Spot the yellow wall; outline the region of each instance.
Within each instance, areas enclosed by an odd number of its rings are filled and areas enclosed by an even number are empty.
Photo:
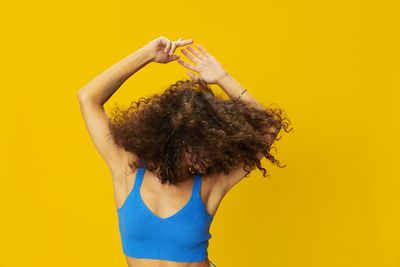
[[[396,169],[399,162],[399,35],[399,1],[207,1],[156,1],[2,1],[0,5],[2,32],[1,50],[2,72],[1,136],[0,233],[0,267],[23,266],[127,266],[121,249],[110,173],[89,138],[80,113],[76,94],[78,90],[103,70],[160,35],[176,40],[180,37],[193,39],[211,52],[237,80],[264,104],[275,103],[285,110],[295,130],[275,143],[278,150],[276,157],[288,166],[282,169],[262,160],[272,177],[266,178],[257,170],[231,190],[222,203],[212,226],[209,255],[218,267],[261,266],[285,267],[376,266],[389,267],[400,266],[400,181]],[[128,103],[133,99],[157,92],[179,79],[189,78],[181,64],[174,62],[166,65],[149,65],[130,78],[106,104],[107,108],[115,102]]]

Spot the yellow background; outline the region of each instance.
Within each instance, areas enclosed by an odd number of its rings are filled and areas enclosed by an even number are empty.
[[[162,34],[172,40],[192,38],[212,53],[234,77],[264,104],[275,103],[284,109],[294,128],[291,134],[281,133],[282,139],[276,142],[276,157],[288,166],[280,169],[263,159],[263,164],[272,176],[264,179],[257,169],[245,180],[232,189],[223,201],[212,224],[209,257],[219,267],[259,266],[284,267],[373,266],[400,267],[400,183],[396,168],[399,164],[399,31],[399,1],[209,1],[194,1],[1,1],[2,59],[1,149],[0,220],[0,267],[25,266],[127,266],[121,248],[110,173],[90,140],[80,113],[76,94],[78,90],[105,69]],[[176,62],[165,65],[153,63],[138,72],[126,82],[107,104],[106,109],[115,102],[128,103],[132,100],[158,92],[177,80],[187,78],[186,69]],[[213,86],[217,93],[224,93]]]

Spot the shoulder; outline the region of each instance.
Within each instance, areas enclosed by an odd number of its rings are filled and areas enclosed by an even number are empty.
[[[125,200],[132,190],[134,186],[135,181],[137,172],[137,170],[129,168],[129,163],[133,161],[139,161],[138,157],[134,154],[129,153],[125,153],[119,165],[111,171],[112,175],[113,185],[114,196],[117,207],[121,207]]]
[[[202,191],[206,191],[205,195],[213,195],[221,197],[225,194],[226,190],[225,185],[223,182],[220,174],[210,174],[202,176]]]
[[[248,171],[243,170],[243,165],[241,165],[229,171],[229,174],[219,173],[211,175],[206,176],[206,179],[207,183],[211,184],[212,190],[214,193],[219,195],[223,197],[226,194],[237,184],[245,178],[252,170]]]
[[[113,180],[119,184],[123,183],[124,185],[126,181],[126,180],[130,178],[135,171],[134,169],[130,168],[130,163],[135,162],[139,163],[140,159],[136,154],[125,151],[120,153],[120,161],[113,167],[115,168],[110,168],[112,177],[113,177]]]
[[[210,215],[215,216],[216,213],[220,204],[227,192],[226,185],[224,181],[222,176],[218,174],[213,174],[211,175],[206,175],[202,176],[201,196],[205,204],[207,210]]]

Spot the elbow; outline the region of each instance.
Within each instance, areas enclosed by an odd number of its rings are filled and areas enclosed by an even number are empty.
[[[80,100],[84,100],[82,99],[87,98],[85,95],[85,94],[82,89],[77,92],[77,98]]]
[[[80,105],[81,105],[88,102],[89,101],[90,101],[87,96],[80,92],[78,92],[77,95],[78,101]]]
[[[97,103],[92,96],[90,96],[86,91],[85,93],[84,89],[82,89],[77,92],[77,97],[79,101],[79,103],[87,103],[85,102]]]

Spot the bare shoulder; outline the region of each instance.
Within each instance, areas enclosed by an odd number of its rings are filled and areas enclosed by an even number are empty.
[[[209,195],[211,194],[223,196],[225,190],[224,189],[222,186],[222,183],[218,180],[220,180],[220,175],[218,174],[210,174],[202,176],[202,193],[203,191],[205,195]]]
[[[221,185],[218,181],[218,175],[212,174],[214,175],[203,175],[202,178],[202,183],[201,190],[200,194],[202,199],[205,204],[207,210],[210,215],[215,216],[215,215],[222,200],[224,196],[224,189],[219,185]]]
[[[114,197],[117,208],[121,207],[132,190],[134,185],[137,169],[136,171],[129,168],[129,163],[133,161],[137,161],[140,159],[136,155],[128,152],[125,152],[122,157],[122,159],[120,163],[119,168],[115,168],[112,172],[113,181]]]
[[[129,167],[129,163],[133,162],[133,161],[137,162],[139,161],[139,157],[135,154],[130,152],[125,151],[121,151],[120,154],[120,162],[118,162],[118,166],[112,170],[112,174],[115,179],[120,181],[126,179],[126,175],[128,175],[128,171],[130,171]]]
[[[211,174],[202,176],[201,196],[205,204],[207,210],[211,215],[215,216],[216,213],[223,199],[229,190],[244,177],[248,174],[242,168],[238,168],[231,171],[229,175],[219,174]]]
[[[223,197],[233,186],[241,181],[249,172],[244,171],[242,166],[237,167],[237,168],[230,170],[229,174],[219,173],[207,175],[206,174],[203,178],[204,187],[204,191],[209,191],[209,193],[218,196]]]
[[[130,190],[133,184],[136,171],[131,169],[129,165],[130,163],[134,161],[138,162],[139,160],[138,156],[135,154],[129,152],[123,151],[125,152],[121,154],[120,158],[121,158],[120,162],[118,162],[118,166],[112,169],[111,172],[113,182],[114,186],[114,190],[115,190],[117,195],[121,194],[123,195]]]
[[[229,174],[220,173],[216,174],[213,175],[213,190],[219,194],[223,196],[229,192],[232,188],[246,177],[254,168],[249,171],[245,171],[243,165],[241,165],[229,171]]]

